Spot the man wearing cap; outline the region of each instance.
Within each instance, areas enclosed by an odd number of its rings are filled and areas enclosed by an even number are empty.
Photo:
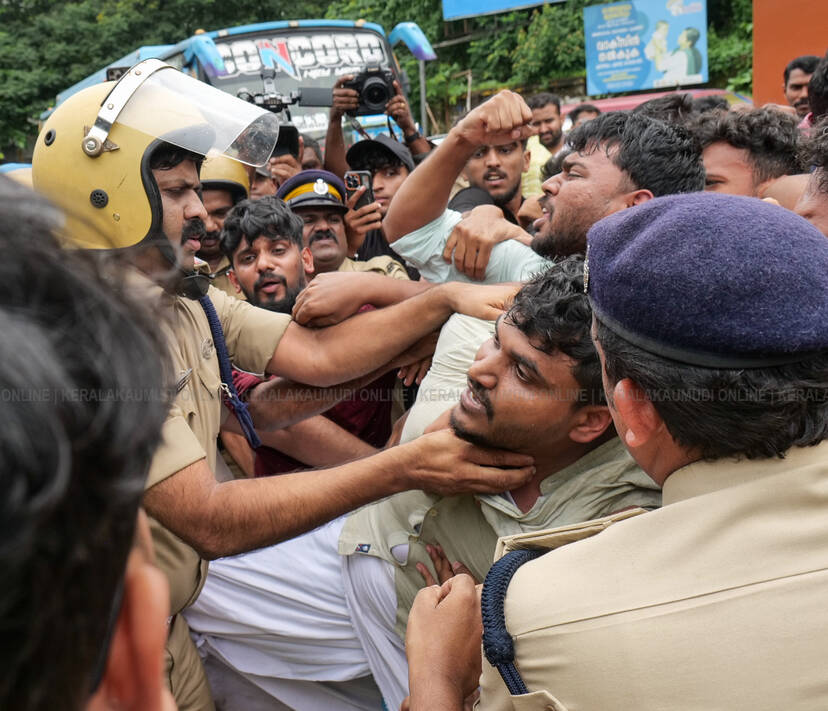
[[[312,254],[315,274],[335,271],[348,272],[375,272],[401,279],[409,279],[402,264],[386,255],[381,255],[364,262],[358,262],[347,257],[348,247],[345,229],[345,214],[349,211],[345,201],[345,185],[336,175],[323,170],[301,171],[285,182],[276,193],[304,222],[303,239],[304,245]]]
[[[613,523],[610,519],[499,543],[506,556],[492,568],[482,593],[485,663],[478,709],[587,709],[808,711],[828,706],[828,614],[824,602],[828,571],[828,330],[828,242],[813,226],[787,210],[748,198],[708,194],[662,198],[603,220],[590,231],[585,283],[593,310],[593,335],[602,363],[605,392],[618,433],[633,457],[663,490],[663,509]],[[469,579],[420,594],[408,628],[412,709],[462,709],[463,694],[478,686],[470,630],[481,625]],[[532,560],[529,548],[556,549]]]
[[[228,278],[227,274],[231,267],[229,259],[223,254],[220,245],[220,238],[225,218],[233,206],[248,197],[249,185],[248,172],[242,164],[223,155],[208,155],[202,165],[200,174],[202,199],[207,217],[205,224],[205,233],[201,240],[201,246],[196,256],[207,263],[212,285],[227,294],[235,297],[242,298]]]
[[[351,209],[345,216],[349,251],[360,261],[367,261],[378,255],[387,255],[401,263],[405,262],[389,245],[382,229],[382,221],[393,198],[414,167],[414,161],[408,148],[391,137],[381,134],[375,139],[367,139],[356,143],[347,151],[346,158],[350,169],[371,172],[374,202],[355,210],[354,205],[364,192],[361,187],[347,203]],[[410,278],[414,280],[419,279],[419,273],[414,267],[406,267]]]

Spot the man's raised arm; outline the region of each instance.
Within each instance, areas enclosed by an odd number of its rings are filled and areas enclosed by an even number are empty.
[[[532,117],[531,111],[520,95],[507,90],[499,93],[473,110],[456,125],[432,154],[403,183],[391,204],[383,223],[385,236],[390,243],[436,219],[445,211],[454,182],[478,146],[503,144],[524,139],[535,132],[529,125]]]

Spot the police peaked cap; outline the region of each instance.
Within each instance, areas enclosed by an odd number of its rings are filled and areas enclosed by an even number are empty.
[[[588,247],[584,285],[597,318],[624,339],[650,353],[685,364],[715,368],[764,367],[803,360],[828,351],[828,240],[812,225],[789,210],[751,198],[704,192],[658,198],[612,215],[595,224],[588,234]]]
[[[322,170],[306,170],[293,176],[279,187],[277,194],[291,209],[307,207],[323,207],[337,209],[344,213],[348,209],[345,204],[346,196],[345,186],[341,179],[332,173]]]

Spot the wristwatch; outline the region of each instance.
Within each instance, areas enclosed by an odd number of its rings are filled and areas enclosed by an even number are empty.
[[[415,131],[414,133],[408,135],[404,135],[404,141],[407,145],[422,137],[419,131]]]

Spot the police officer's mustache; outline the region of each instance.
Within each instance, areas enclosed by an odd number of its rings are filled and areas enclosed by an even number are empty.
[[[193,218],[185,222],[182,229],[181,244],[185,245],[188,240],[192,239],[200,241],[206,236],[206,228],[202,218]]]
[[[309,240],[309,245],[313,244],[314,242],[319,240],[328,239],[336,241],[336,235],[332,230],[328,229],[329,230],[323,230],[317,231],[313,233]]]

